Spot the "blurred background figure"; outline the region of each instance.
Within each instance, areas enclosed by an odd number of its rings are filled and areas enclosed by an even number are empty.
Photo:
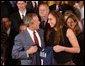
[[[84,1],[79,1],[75,3],[74,7],[78,9],[79,10],[81,15],[80,20],[79,27],[80,25],[82,32],[84,29]]]
[[[12,59],[11,55],[13,44],[13,32],[11,26],[11,19],[10,21],[9,17],[5,16],[1,19],[1,40],[2,38],[1,43],[1,49],[2,53],[1,54],[2,60],[4,64],[4,65],[8,65],[12,64]]]
[[[60,8],[62,1],[54,1],[54,3],[50,6],[49,7],[50,10],[53,10],[60,11]]]
[[[39,2],[37,1],[27,1],[27,9],[31,12],[39,13],[38,12],[38,8]]]
[[[26,30],[27,26],[26,28],[26,25],[23,24],[21,25],[20,26],[19,32],[24,32],[22,31]]]
[[[42,29],[46,29],[47,25],[47,21],[49,12],[49,5],[48,7],[47,3],[41,3],[39,6],[39,11],[40,23],[40,28]]]
[[[8,16],[9,17],[13,12],[14,14],[14,11],[12,5],[9,1],[1,1],[1,17]]]

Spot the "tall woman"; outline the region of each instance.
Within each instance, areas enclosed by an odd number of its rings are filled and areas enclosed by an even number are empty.
[[[49,13],[48,19],[48,23],[49,23],[51,27],[50,32],[49,30],[46,36],[47,37],[46,40],[47,41],[46,45],[48,46],[52,46],[53,51],[53,55],[55,60],[58,65],[74,65],[73,61],[72,60],[74,52],[75,53],[79,53],[80,52],[80,48],[76,37],[73,31],[73,30],[68,27],[65,27],[63,23],[62,25],[63,21],[62,17],[61,19],[62,15],[61,17],[59,12],[57,12],[53,11]]]

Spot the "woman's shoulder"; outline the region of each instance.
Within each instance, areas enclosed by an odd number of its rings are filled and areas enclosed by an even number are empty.
[[[68,28],[66,32],[66,36],[70,36],[74,35],[74,33],[72,29]]]
[[[68,28],[67,31],[67,33],[72,33],[74,31],[72,29]]]

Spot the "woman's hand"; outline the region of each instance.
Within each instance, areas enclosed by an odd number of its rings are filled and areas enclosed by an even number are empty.
[[[53,49],[55,52],[59,52],[64,51],[64,47],[59,45],[57,45],[53,47]]]

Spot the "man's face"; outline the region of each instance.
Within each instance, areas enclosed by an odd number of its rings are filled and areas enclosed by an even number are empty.
[[[26,5],[28,4],[23,1],[18,1],[17,3],[18,9],[22,11],[26,9]]]
[[[38,16],[34,16],[32,20],[32,25],[35,30],[39,29],[40,22]]]
[[[8,18],[2,18],[2,23],[4,28],[6,28],[6,29],[10,27],[11,23]]]
[[[46,18],[48,16],[49,10],[47,6],[45,5],[40,5],[39,8],[39,13],[40,17],[45,17]]]

